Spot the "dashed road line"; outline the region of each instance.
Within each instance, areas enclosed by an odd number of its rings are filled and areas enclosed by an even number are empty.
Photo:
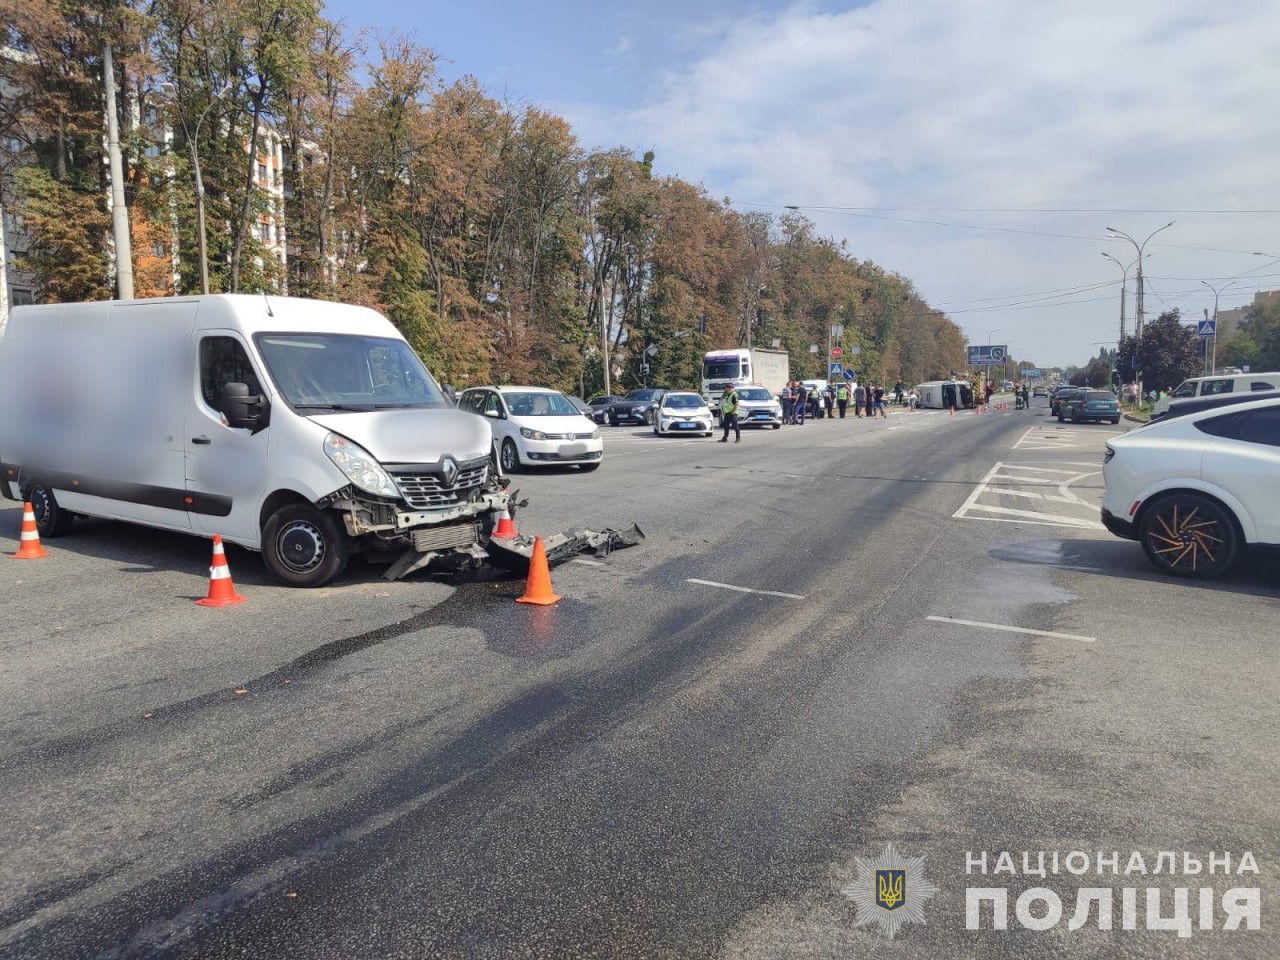
[[[979,621],[974,621],[948,617],[936,616],[926,616],[926,620],[936,622],[976,627],[998,631],[1053,638],[1075,640],[1089,643],[1096,642],[1096,638],[1080,635],[1012,626]]]
[[[762,590],[693,578],[689,578],[684,582],[700,585],[707,586],[739,592],[800,600],[807,599],[803,596],[779,591]]]

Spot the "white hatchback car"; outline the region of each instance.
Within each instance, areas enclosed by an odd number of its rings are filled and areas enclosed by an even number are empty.
[[[1165,573],[1191,577],[1213,577],[1228,571],[1245,545],[1280,546],[1280,406],[1280,400],[1273,398],[1202,410],[1173,419],[1156,421],[1107,442],[1103,470],[1105,489],[1102,505],[1102,522],[1115,535],[1139,541],[1150,560]]]
[[[664,395],[654,416],[653,425],[654,433],[658,435],[678,433],[696,433],[706,437],[711,436],[713,431],[713,419],[710,409],[698,393],[689,391],[670,391]]]
[[[547,388],[524,386],[487,386],[467,389],[459,397],[458,408],[489,419],[498,460],[504,472],[513,472],[527,466],[577,465],[582,471],[592,471],[599,467],[603,457],[603,442],[596,424],[581,413],[564,394]]]

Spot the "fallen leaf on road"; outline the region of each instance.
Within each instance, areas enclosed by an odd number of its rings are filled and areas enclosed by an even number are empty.
[[[149,719],[153,717],[153,713],[151,712],[146,712],[142,715],[144,719]]]
[[[245,688],[238,688],[233,692],[238,696],[247,694],[248,690]]]

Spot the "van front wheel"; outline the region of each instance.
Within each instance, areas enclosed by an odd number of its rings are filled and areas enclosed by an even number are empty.
[[[264,527],[262,547],[264,560],[271,573],[282,583],[296,587],[319,587],[337,577],[345,568],[349,558],[349,541],[344,531],[332,513],[320,511],[307,504],[293,503],[280,508],[268,520]]]
[[[58,505],[52,490],[42,482],[38,481],[29,486],[25,497],[32,507],[39,535],[43,538],[55,538],[68,534],[72,527],[74,516]]]

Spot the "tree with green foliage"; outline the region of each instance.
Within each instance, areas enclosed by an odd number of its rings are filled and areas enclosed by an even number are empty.
[[[1163,313],[1154,321],[1146,324],[1137,349],[1137,359],[1145,389],[1166,391],[1171,389],[1184,379],[1197,375],[1202,366],[1195,330],[1182,323],[1179,310],[1175,309]]]

